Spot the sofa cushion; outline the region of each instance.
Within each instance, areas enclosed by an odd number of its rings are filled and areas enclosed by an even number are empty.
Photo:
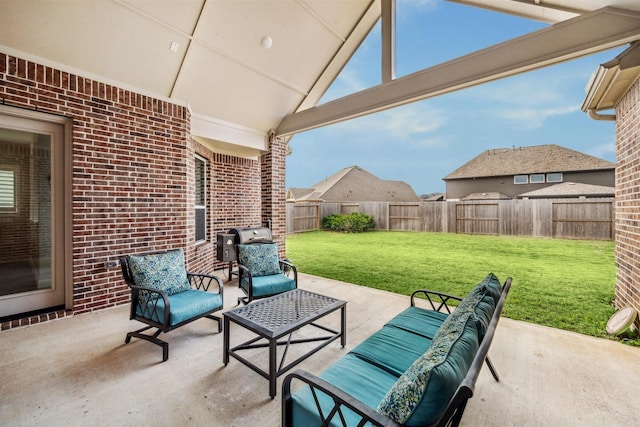
[[[183,249],[178,249],[159,254],[143,255],[138,256],[134,255],[128,256],[128,263],[134,283],[138,286],[164,291],[169,295],[171,295],[191,289],[185,268]]]
[[[460,303],[456,309],[461,309],[466,312],[471,307],[473,319],[477,322],[477,325],[480,341],[482,340],[495,310],[496,304],[500,297],[502,289],[498,278],[491,273],[484,278],[484,280],[474,287]]]
[[[407,426],[418,426],[433,423],[442,415],[447,404],[464,378],[479,347],[478,332],[476,322],[472,317],[473,306],[467,305],[454,311],[443,323],[426,353],[415,361],[390,389],[378,407],[378,411]]]
[[[372,408],[376,408],[387,391],[396,382],[397,377],[351,354],[347,354],[323,371],[319,376],[333,385]],[[317,426],[322,425],[318,416],[314,398],[309,388],[305,386],[300,388],[293,396],[292,413],[292,426]],[[333,405],[333,399],[322,392],[318,392],[318,400],[326,417]],[[343,413],[347,426],[356,426],[360,418],[347,408],[343,408]],[[331,425],[342,425],[337,417]]]
[[[412,364],[415,360],[424,354],[426,350],[430,347],[432,340],[421,335],[406,330],[391,326],[383,326],[383,328],[374,333],[353,349],[350,353],[398,377],[402,375]]]
[[[239,263],[245,266],[251,272],[252,276],[256,277],[272,275],[282,273],[279,264],[279,259],[276,242],[266,244],[237,244],[238,251]]]
[[[421,335],[430,340],[434,337],[437,331],[449,314],[413,306],[410,306],[386,323],[386,326],[391,326]]]
[[[264,276],[252,277],[253,297],[256,298],[273,295],[292,290],[296,288],[295,280],[286,276],[282,272],[274,275]],[[249,279],[245,274],[241,281],[240,285],[248,294],[248,287]]]

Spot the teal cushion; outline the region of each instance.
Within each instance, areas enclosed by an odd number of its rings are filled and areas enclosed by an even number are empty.
[[[418,307],[410,306],[397,315],[386,324],[386,326],[391,326],[424,336],[425,338],[432,339],[442,324],[448,316],[448,313],[444,313]]]
[[[501,296],[502,292],[502,288],[499,278],[492,273],[489,273],[485,278],[478,286],[484,287],[488,293],[493,299],[495,304],[497,304]]]
[[[191,289],[171,296],[169,298],[170,310],[169,325],[174,326],[184,321],[199,317],[206,313],[222,308],[223,303],[222,299],[222,295],[198,290]],[[157,322],[162,323],[165,309],[164,301],[161,297],[155,305],[151,301],[147,303],[148,307],[144,315]],[[142,315],[143,311],[138,307],[138,315]]]
[[[267,276],[252,277],[253,291],[253,297],[258,298],[273,295],[292,290],[296,288],[296,285],[294,279],[288,277],[281,273],[278,274]],[[248,279],[245,275],[240,284],[243,289],[248,293]]]
[[[136,256],[132,255],[128,256],[128,263],[134,283],[139,286],[165,291],[169,296],[190,289],[191,287],[188,280],[184,260],[184,255],[182,249],[178,249],[159,254]]]
[[[459,304],[456,310],[461,309],[466,312],[470,308],[472,312],[472,318],[476,321],[480,340],[484,337],[497,303],[500,297],[502,289],[498,278],[491,273],[484,278],[485,279],[472,289]]]
[[[278,252],[276,243],[268,244],[237,244],[238,250],[239,263],[246,267],[251,273],[253,277],[267,276],[281,273]]]
[[[373,334],[353,349],[350,353],[398,377],[402,375],[412,364],[414,361],[424,354],[426,350],[430,347],[432,340],[421,335],[417,334],[398,328],[390,326],[385,326]]]
[[[458,309],[444,321],[427,352],[415,361],[390,389],[378,407],[378,411],[407,426],[418,426],[433,423],[441,416],[447,404],[466,375],[479,346],[478,331],[475,322],[472,318],[472,305]]]
[[[333,385],[372,408],[376,408],[389,389],[396,381],[397,377],[379,368],[360,359],[352,354],[347,354],[322,372],[319,376]],[[299,426],[318,426],[322,425],[318,416],[314,399],[309,388],[305,386],[300,388],[293,396],[292,409],[292,425]],[[326,417],[333,405],[333,400],[323,393],[318,392],[318,400]],[[358,425],[359,417],[347,408],[343,408],[343,414],[346,421],[345,425],[352,426]],[[338,416],[330,426],[342,426]]]

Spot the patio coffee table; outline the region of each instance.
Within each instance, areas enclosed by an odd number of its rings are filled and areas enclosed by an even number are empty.
[[[228,365],[230,355],[269,380],[269,393],[272,400],[276,394],[276,381],[278,376],[290,369],[333,341],[341,337],[341,347],[346,346],[346,301],[341,300],[300,289],[290,291],[267,298],[224,312],[224,345],[223,364]],[[267,347],[269,350],[269,359],[268,372],[262,369],[239,354],[240,351]],[[259,335],[243,343],[230,348],[230,322],[233,322]],[[319,344],[301,356],[285,365],[285,359],[290,345],[319,341]],[[341,313],[340,332],[314,322],[319,319],[339,309]],[[292,339],[292,333],[306,326],[313,326],[329,333],[314,337]],[[278,366],[276,368],[277,346],[285,346]],[[281,340],[287,334],[288,338]]]

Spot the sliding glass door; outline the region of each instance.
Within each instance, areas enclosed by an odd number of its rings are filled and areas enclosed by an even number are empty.
[[[0,318],[65,305],[65,248],[64,229],[65,207],[64,198],[65,128],[62,124],[39,120],[36,115],[4,114],[0,109]]]

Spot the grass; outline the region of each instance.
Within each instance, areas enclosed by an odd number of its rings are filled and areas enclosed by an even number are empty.
[[[503,313],[506,317],[598,337],[606,337],[605,326],[615,309],[611,303],[614,297],[615,277],[614,243],[609,241],[593,241],[409,232],[374,232],[349,234],[319,231],[287,236],[287,255],[301,272],[407,295],[419,287],[463,296],[491,271],[503,281],[510,275],[514,280]],[[632,345],[640,345],[640,339],[628,340]]]

